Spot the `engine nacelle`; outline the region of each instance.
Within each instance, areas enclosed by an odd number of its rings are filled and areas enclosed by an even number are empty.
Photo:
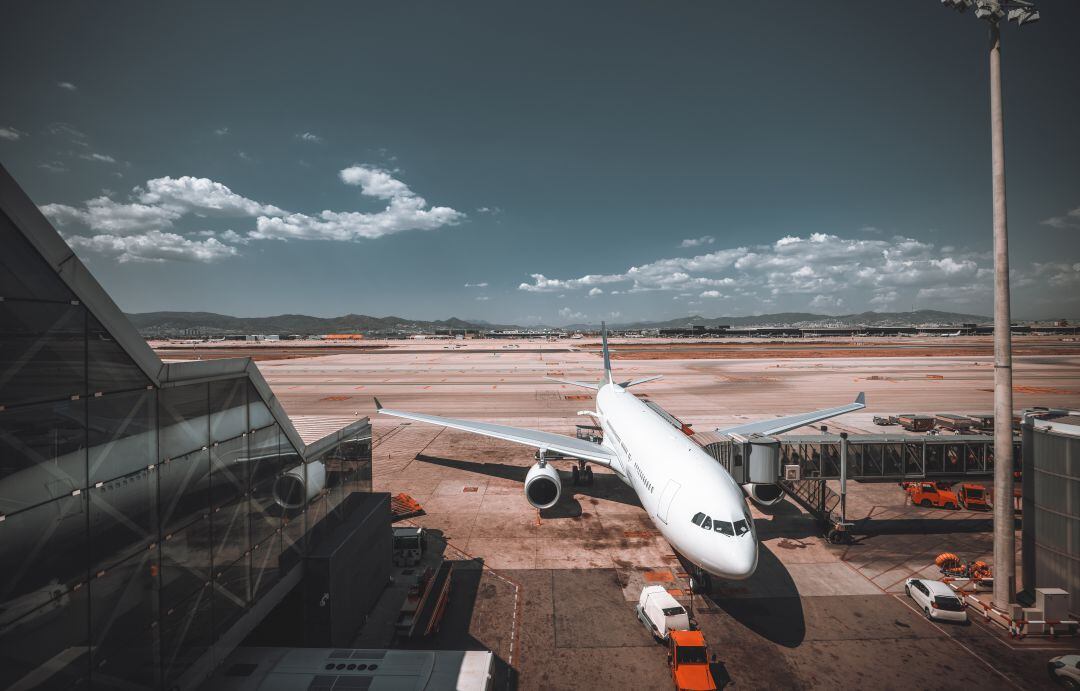
[[[546,509],[555,505],[559,500],[561,493],[561,479],[556,469],[549,462],[543,465],[536,463],[530,469],[526,477],[524,486],[527,499],[532,506],[538,509]]]
[[[780,486],[776,484],[756,483],[749,483],[742,485],[744,492],[757,504],[761,506],[772,506],[780,503],[783,499],[784,494]]]
[[[283,508],[291,510],[302,508],[319,494],[324,489],[326,482],[326,471],[324,463],[320,461],[315,461],[310,463],[298,465],[286,471],[278,477],[273,486],[273,495],[276,503]]]

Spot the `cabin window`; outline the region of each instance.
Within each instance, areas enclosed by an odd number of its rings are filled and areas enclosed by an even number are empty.
[[[692,518],[692,523],[695,525],[700,526],[706,517],[705,513],[699,512]]]

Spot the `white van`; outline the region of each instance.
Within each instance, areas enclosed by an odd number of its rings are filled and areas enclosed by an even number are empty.
[[[667,640],[671,630],[690,630],[689,620],[686,610],[671,596],[662,585],[645,586],[641,592],[636,610],[638,618],[657,640]]]

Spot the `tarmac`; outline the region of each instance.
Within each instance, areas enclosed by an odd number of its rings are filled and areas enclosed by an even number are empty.
[[[993,563],[989,514],[911,507],[896,484],[849,484],[848,518],[872,517],[883,529],[844,547],[825,543],[813,519],[788,500],[773,509],[752,508],[761,544],[758,572],[749,581],[717,584],[712,594],[689,597],[684,571],[629,489],[598,467],[593,487],[573,487],[566,476],[562,501],[550,510],[538,512],[523,499],[522,480],[534,457],[530,448],[418,423],[374,417],[373,489],[412,495],[426,511],[412,521],[429,529],[440,551],[458,561],[450,609],[440,633],[416,646],[455,649],[484,647],[496,653],[502,666],[494,688],[553,689],[604,688],[650,689],[671,687],[665,648],[654,642],[633,614],[642,585],[661,582],[689,605],[716,658],[714,676],[734,688],[1051,688],[1045,665],[1050,657],[1080,650],[1080,639],[1010,639],[982,620],[965,627],[928,622],[902,593],[906,577],[937,575],[932,560],[943,550]],[[573,435],[577,411],[593,407],[589,391],[544,380],[544,376],[596,380],[601,362],[593,350],[565,344],[474,342],[463,348],[408,342],[378,351],[260,361],[260,368],[290,415],[374,416],[373,394],[387,407],[482,420]],[[865,390],[868,409],[827,422],[831,431],[885,432],[870,421],[878,413],[986,412],[992,409],[992,363],[988,357],[796,357],[779,359],[621,358],[615,362],[616,376],[629,378],[663,373],[665,379],[635,389],[699,430],[846,403]],[[1021,356],[1015,360],[1016,406],[1080,407],[1080,353]],[[358,648],[387,642],[375,623],[358,637]]]

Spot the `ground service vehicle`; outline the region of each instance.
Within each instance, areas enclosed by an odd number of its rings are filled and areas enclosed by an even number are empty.
[[[968,618],[965,604],[953,591],[949,586],[942,582],[924,579],[909,578],[905,584],[905,592],[923,612],[927,619],[968,623]]]
[[[1080,689],[1080,655],[1064,655],[1050,659],[1047,664],[1048,672],[1051,680],[1063,688],[1070,689]]]
[[[416,565],[422,558],[424,542],[424,533],[422,528],[405,526],[393,528],[393,564],[406,567]]]
[[[918,482],[911,484],[906,488],[913,504],[925,507],[933,506],[951,509],[955,509],[960,505],[956,493],[951,490],[942,488],[931,482]]]
[[[641,591],[636,611],[639,619],[655,638],[666,642],[672,630],[686,630],[690,628],[687,612],[667,591],[662,585],[645,586]]]
[[[708,653],[703,634],[699,631],[676,630],[670,632],[668,658],[672,673],[675,688],[680,691],[713,691],[717,688],[710,669]]]
[[[989,510],[989,505],[987,502],[987,494],[983,486],[977,484],[965,483],[960,485],[956,493],[961,505],[968,510]]]

